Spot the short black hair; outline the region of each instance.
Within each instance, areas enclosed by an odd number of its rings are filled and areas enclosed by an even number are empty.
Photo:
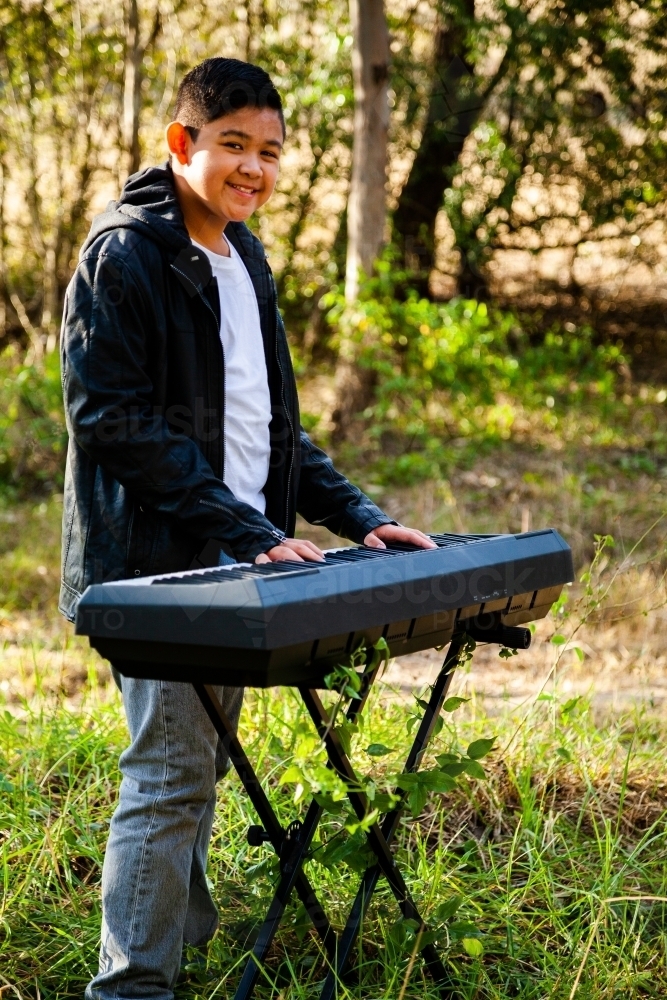
[[[254,107],[258,109],[270,108],[278,113],[284,136],[285,124],[281,98],[268,73],[256,65],[231,58],[213,57],[205,60],[189,71],[183,79],[178,90],[175,109],[175,120],[183,124],[195,142],[201,128],[210,122],[246,107]]]

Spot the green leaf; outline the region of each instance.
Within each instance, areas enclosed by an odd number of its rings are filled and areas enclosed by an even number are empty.
[[[346,803],[342,800],[337,800],[329,793],[318,793],[313,796],[318,805],[327,812],[336,815],[340,814],[345,807]]]
[[[407,950],[411,949],[419,926],[416,920],[408,919],[401,917],[388,931],[388,936],[395,946],[402,949]]]
[[[445,700],[443,707],[444,711],[449,713],[453,712],[461,705],[470,701],[470,699],[457,696],[453,696]]]
[[[556,754],[562,759],[567,762],[570,762],[572,759],[572,754],[566,748],[561,746],[556,749]]]
[[[508,659],[519,654],[517,648],[506,647],[502,647],[499,651],[499,657],[501,658]]]
[[[561,708],[561,713],[565,715],[569,714],[577,705],[581,701],[582,697],[581,695],[570,698],[567,700]]]
[[[391,793],[377,792],[376,790],[374,801],[373,799],[375,805],[381,813],[386,813],[396,805],[398,801],[400,801],[399,797]]]
[[[460,755],[447,752],[436,756],[436,761],[443,767],[449,763],[458,762],[460,759]]]
[[[425,931],[419,939],[419,950],[421,951],[429,945],[430,945],[437,941],[439,935],[437,931]]]
[[[478,933],[476,926],[469,920],[458,920],[451,924],[449,928],[449,931],[452,937],[456,939],[460,939],[464,937],[469,937]]]
[[[576,647],[572,647],[574,651],[580,662],[584,662],[583,661],[585,657],[584,651],[579,647],[574,646]]]
[[[410,791],[408,795],[408,806],[414,819],[417,818],[423,810],[426,804],[428,796],[428,790],[425,785],[419,784]]]
[[[477,958],[483,955],[484,950],[482,942],[476,938],[466,938],[468,937],[462,939],[462,944],[466,952],[470,957]]]
[[[442,765],[441,772],[454,778],[467,771],[467,763],[463,761],[457,761]]]
[[[556,634],[551,637],[552,644],[558,645],[562,645],[566,643],[566,638],[561,634]]]
[[[440,904],[435,911],[435,915],[438,920],[445,921],[449,920],[456,912],[462,904],[464,897],[461,895],[456,895]]]
[[[337,734],[346,755],[349,755],[351,751],[351,746],[352,736],[356,728],[351,726],[349,723],[344,721],[339,725],[334,727],[333,732]]]
[[[395,782],[399,788],[408,791],[418,786],[421,782],[421,775],[413,773],[404,773],[406,774],[401,774],[396,777]]]
[[[484,739],[479,739],[471,743],[467,749],[467,754],[470,759],[475,760],[483,759],[492,749],[497,739],[498,738]]]
[[[417,703],[422,709],[427,710],[429,707],[429,703],[423,699],[417,697],[416,701]]]
[[[302,781],[303,777],[301,769],[296,765],[292,765],[279,777],[279,784],[292,783]]]
[[[258,863],[247,868],[245,872],[245,878],[247,882],[251,883],[265,875],[272,876],[278,867],[278,859],[274,857],[270,857]]]
[[[365,749],[365,753],[373,757],[381,757],[393,752],[393,750],[380,743],[372,743]]]
[[[299,942],[303,941],[310,928],[312,921],[304,904],[300,904],[295,915],[294,924],[294,929]]]
[[[477,760],[472,759],[464,763],[465,772],[472,777],[483,781],[487,777],[483,767]]]
[[[446,773],[441,770],[434,770],[425,772],[421,776],[423,786],[429,790],[435,792],[444,793],[452,791],[456,786],[455,778]]]

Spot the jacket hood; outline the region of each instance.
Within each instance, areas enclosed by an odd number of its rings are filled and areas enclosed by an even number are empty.
[[[161,165],[150,167],[132,175],[127,179],[119,200],[109,202],[104,212],[93,219],[90,231],[81,249],[82,255],[100,235],[119,228],[134,229],[161,246],[177,253],[191,243],[176,196],[171,165],[167,162]]]

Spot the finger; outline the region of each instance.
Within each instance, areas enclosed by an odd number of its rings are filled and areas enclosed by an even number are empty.
[[[324,553],[315,544],[305,539],[286,538],[281,544],[287,546],[294,551],[302,554],[305,558],[310,559],[320,560],[324,559]]]
[[[311,561],[324,561],[324,554],[315,546],[302,540],[298,540],[290,547],[294,552],[298,552],[303,559]]]
[[[324,555],[323,551],[315,544],[308,540],[305,543],[312,552],[316,555],[323,557]]]
[[[364,540],[364,544],[368,547],[382,549],[386,548],[385,543],[375,534],[372,532],[366,536]]]
[[[268,563],[272,561],[269,556],[265,553],[259,553],[255,559],[255,564],[264,564]]]
[[[388,526],[384,526],[384,533],[397,541],[401,541],[417,545],[424,548],[437,548],[434,542],[423,532],[417,529],[411,529],[400,526]]]
[[[420,534],[412,534],[404,540],[410,543],[426,549],[437,548],[437,545],[430,539]]]
[[[308,540],[294,539],[290,539],[289,542],[290,546],[301,552],[309,552],[316,557],[323,558],[323,553],[315,544]]]
[[[415,529],[410,532],[411,536],[411,541],[415,544],[425,548],[438,548],[434,541],[424,533]]]
[[[285,545],[281,545],[272,550],[271,551],[273,561],[304,561],[299,553],[294,549]],[[277,553],[274,556],[273,553]]]

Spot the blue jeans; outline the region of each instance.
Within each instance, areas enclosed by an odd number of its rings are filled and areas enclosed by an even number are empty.
[[[218,913],[206,883],[207,854],[216,802],[215,783],[229,769],[229,760],[208,717],[190,683],[122,678],[122,695],[132,743],[120,756],[121,784],[118,804],[112,819],[102,873],[102,935],[98,973],[85,991],[86,1000],[173,1000],[173,990],[180,968],[183,944],[201,946],[210,940],[218,926]],[[217,687],[216,692],[234,725],[238,723],[244,689]]]

